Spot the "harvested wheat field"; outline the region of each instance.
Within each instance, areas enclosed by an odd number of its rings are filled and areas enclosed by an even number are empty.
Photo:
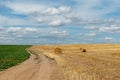
[[[53,45],[37,46],[33,46],[29,49],[33,52],[40,54],[42,54],[53,60],[55,60],[60,69],[61,73],[63,74],[62,78],[64,78],[61,80],[120,80],[120,45],[116,44],[82,44],[80,45]],[[58,50],[55,49],[57,48]],[[82,51],[83,50],[85,51]]]

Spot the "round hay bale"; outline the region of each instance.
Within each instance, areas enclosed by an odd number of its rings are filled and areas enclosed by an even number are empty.
[[[83,49],[82,52],[86,52],[86,49]]]
[[[55,54],[61,54],[62,53],[62,49],[58,48],[55,48]]]
[[[82,48],[80,48],[80,51],[82,51]]]

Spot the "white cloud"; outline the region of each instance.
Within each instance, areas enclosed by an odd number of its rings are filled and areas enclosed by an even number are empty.
[[[120,32],[120,26],[115,25],[111,25],[108,27],[100,27],[99,30],[101,32],[110,32],[111,33]]]
[[[114,41],[115,39],[111,37],[105,37],[103,38],[102,39],[102,40],[109,41]]]
[[[98,27],[94,26],[86,26],[83,28],[87,29],[92,30],[98,29]]]
[[[25,3],[21,3],[13,2],[14,3],[8,2],[9,3],[4,4],[15,12],[13,13],[24,14],[29,14],[43,10],[47,7],[44,6],[39,4]]]
[[[41,30],[37,28],[27,27],[1,27],[2,30],[0,32],[0,43],[4,43],[2,44],[6,43],[4,44],[11,43],[15,43],[19,44],[21,41],[22,44],[27,43],[29,42],[25,41],[23,41],[28,39],[31,40],[33,36],[37,36],[34,34],[37,34],[38,30],[39,31]]]
[[[26,5],[25,3],[8,3],[5,5],[13,10],[13,13],[20,14],[22,14],[29,15],[29,19],[31,19],[27,21],[33,20],[31,21],[35,22],[36,20],[36,24],[39,23],[37,24],[42,24],[46,25],[46,23],[49,27],[49,25],[52,26],[60,26],[64,24],[64,25],[66,24],[70,24],[68,23],[73,22],[69,19],[67,19],[63,16],[70,14],[69,13],[71,10],[71,8],[67,6],[52,7],[47,5],[30,4],[30,3]]]
[[[57,26],[66,25],[70,25],[73,21],[69,19],[67,19],[62,16],[61,17],[57,17],[55,18],[51,21],[49,21],[48,25],[53,26]],[[57,18],[57,19],[56,20],[56,18]]]
[[[55,8],[49,8],[44,12],[52,15],[58,14],[59,13],[57,9]]]
[[[54,26],[54,24],[56,25],[60,25],[60,23],[65,24],[63,25],[70,24],[74,25],[78,24],[76,25],[85,24],[99,24],[97,23],[101,24],[105,22],[106,21],[98,20],[105,17],[102,16],[106,16],[105,15],[113,12],[118,9],[120,4],[118,0],[111,0],[113,1],[106,0],[108,1],[100,0],[89,0],[85,1],[81,0],[71,0],[70,2],[72,1],[76,3],[75,5],[67,6],[60,5],[61,3],[62,2],[67,2],[65,1],[58,1],[58,2],[55,7],[55,5],[51,5],[49,5],[53,2],[49,3],[48,4],[46,0],[44,4],[43,3],[39,3],[39,1],[34,1],[30,0],[32,1],[27,1],[21,2],[23,1],[6,2],[5,5],[6,6],[14,11],[13,12],[13,13],[20,14],[24,14],[29,16],[30,18],[31,16],[31,20],[34,20],[40,24],[48,25],[50,24]],[[81,19],[89,19],[89,20],[93,19],[93,21],[84,21]],[[105,5],[102,3],[106,2],[109,3]],[[57,20],[59,19],[60,21],[55,21],[57,18]],[[55,4],[57,2],[53,3]],[[42,2],[41,0],[40,2]],[[35,2],[37,3],[34,3]],[[112,4],[109,4],[110,3]]]
[[[6,43],[11,42],[16,39],[8,37],[0,37],[0,42],[4,42],[5,40]]]
[[[24,19],[20,18],[13,18],[5,16],[0,15],[0,25],[3,25],[1,26],[6,25],[23,25],[28,24],[32,24],[36,23],[31,20],[26,18],[25,19],[23,18]]]
[[[117,0],[106,0],[108,1],[104,0],[84,0],[86,1],[80,0],[72,0],[74,1],[78,2],[77,3],[74,13],[76,12],[76,15],[79,15],[83,18],[88,19],[92,19],[90,18],[94,19],[99,18],[105,18],[102,16],[106,16],[105,15],[113,12],[117,10],[118,8],[119,10],[120,4],[120,3],[116,3],[119,1]]]
[[[26,27],[24,31],[27,32],[36,32],[39,31],[35,28]]]
[[[24,14],[31,14],[36,13],[34,14],[38,13],[44,15],[54,15],[64,13],[66,13],[70,11],[70,7],[63,6],[57,7],[59,8],[48,6],[50,5],[45,5],[34,3],[22,3],[12,2],[14,3],[9,2],[8,3],[4,4],[15,12],[13,13]]]
[[[78,3],[75,4],[77,5],[68,6],[58,5],[57,7],[53,5],[54,6],[48,5],[50,4],[35,3],[31,3],[24,1],[26,2],[20,3],[22,2],[16,2],[18,1],[11,3],[13,2],[7,2],[5,5],[9,8],[13,10],[13,13],[20,14],[24,14],[29,16],[30,17],[28,21],[32,22],[33,21],[34,23],[36,20],[36,23],[45,25],[50,26],[48,25],[53,26],[70,25],[78,25],[82,24],[86,25],[93,24],[102,24],[107,22],[111,22],[112,21],[108,19],[107,21],[101,20],[102,16],[106,15],[107,14],[112,12],[117,9],[118,4],[116,5],[115,6],[116,2],[117,1],[113,2],[114,5],[113,6],[109,5],[109,7],[107,7],[101,3],[105,2],[104,1],[96,0],[89,0],[85,1],[77,0],[72,0]],[[86,19],[89,19],[89,21],[86,21]],[[33,20],[31,21],[29,20]],[[73,6],[75,7],[72,7]]]
[[[57,8],[52,7],[54,8],[47,8],[47,10],[43,11],[44,14],[49,15],[54,15],[64,13],[66,13],[70,11],[70,7],[61,6]]]
[[[9,27],[7,28],[2,28],[2,31],[7,33],[20,34],[24,34],[28,33],[26,34],[31,33],[35,33],[39,31],[40,30],[35,28],[29,27],[22,27],[24,28],[20,27]]]
[[[96,36],[96,33],[89,33],[87,34],[83,34],[88,37],[92,37]]]
[[[0,24],[5,24],[5,22],[9,19],[7,17],[3,16],[0,15]]]
[[[4,28],[0,26],[0,31],[3,31],[4,29]]]
[[[119,9],[120,5],[120,1],[118,0],[74,0],[70,0],[55,1],[55,3],[51,1],[45,0],[46,1],[26,0],[22,1],[24,0],[17,1],[19,0],[14,0],[13,2],[7,1],[4,2],[6,3],[1,5],[10,8],[10,11],[7,13],[11,15],[3,16],[1,14],[0,19],[0,25],[24,25],[34,25],[31,27],[11,27],[3,28],[5,27],[0,27],[0,36],[1,34],[3,39],[4,38],[8,37],[9,39],[13,37],[21,38],[21,39],[25,38],[26,39],[30,39],[30,40],[34,38],[38,40],[46,40],[49,38],[54,40],[54,37],[56,40],[56,36],[60,36],[60,38],[60,39],[64,37],[61,37],[62,36],[73,39],[71,41],[75,42],[75,40],[74,40],[76,36],[82,36],[78,38],[82,40],[92,40],[98,36],[95,35],[100,35],[104,33],[105,31],[109,36],[111,33],[115,33],[117,35],[116,33],[120,33],[120,20],[112,19],[103,19],[110,16],[105,16],[108,14],[113,13]],[[61,27],[62,28],[46,28],[46,26],[55,26],[53,27],[59,26],[70,26],[68,29],[67,27],[64,29]],[[113,39],[110,37],[104,37],[106,38],[102,38],[102,40],[108,40]],[[77,26],[81,26],[80,31],[76,30],[78,29]],[[66,30],[70,31],[71,33],[71,35],[69,35],[69,34]],[[32,27],[36,25],[38,26],[34,28]],[[23,18],[21,17],[22,15],[26,17]],[[76,3],[69,3],[70,2],[71,2],[72,1]],[[75,31],[75,37],[73,34]],[[78,35],[79,32],[81,32],[82,33]],[[104,3],[104,2],[108,2],[109,3]],[[64,3],[64,2],[68,2],[68,3]],[[74,30],[72,30],[73,28],[74,26]],[[40,27],[40,28],[38,27],[39,25]],[[53,3],[54,5],[51,4]],[[61,29],[63,30],[58,30]]]
[[[22,38],[24,36],[20,34],[19,34],[15,36],[18,38]]]
[[[44,28],[34,27],[36,28],[30,27],[19,27],[15,26],[17,27],[2,27],[4,28],[0,27],[3,29],[0,31],[0,43],[6,44],[9,43],[18,43],[18,44],[22,43],[22,44],[26,43],[26,44],[30,42],[31,43],[54,43],[58,41],[56,40],[61,40],[59,41],[64,40],[62,39],[68,35],[70,34],[66,31],[60,30],[56,28],[55,29],[51,28],[47,29],[49,28]],[[49,39],[50,41],[47,40]]]
[[[47,25],[54,26],[59,26],[63,24],[61,20],[55,20],[51,22]]]
[[[67,12],[68,12],[72,9],[69,7],[61,6],[58,8],[59,12],[64,12],[62,13]]]
[[[10,28],[6,29],[7,32],[11,32],[15,33],[21,31],[22,31],[21,27],[8,27]]]
[[[66,31],[52,31],[48,33],[52,34],[50,35],[61,36],[66,36],[70,34]]]

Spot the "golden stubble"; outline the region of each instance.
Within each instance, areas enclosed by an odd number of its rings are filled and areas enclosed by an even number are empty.
[[[48,57],[55,60],[59,66],[61,70],[64,75],[64,79],[62,80],[120,80],[120,45],[118,44],[72,44],[70,45],[51,45],[39,46],[35,46],[31,47],[32,50],[38,52],[38,53],[42,53]],[[56,48],[59,48],[57,55],[56,53]],[[81,51],[84,49],[86,49],[86,52]]]

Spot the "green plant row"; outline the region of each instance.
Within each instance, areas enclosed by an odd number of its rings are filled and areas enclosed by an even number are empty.
[[[0,45],[0,71],[1,71],[8,68],[16,65],[24,61],[29,58],[29,53],[27,53],[27,51],[25,49],[31,46],[27,45]]]

